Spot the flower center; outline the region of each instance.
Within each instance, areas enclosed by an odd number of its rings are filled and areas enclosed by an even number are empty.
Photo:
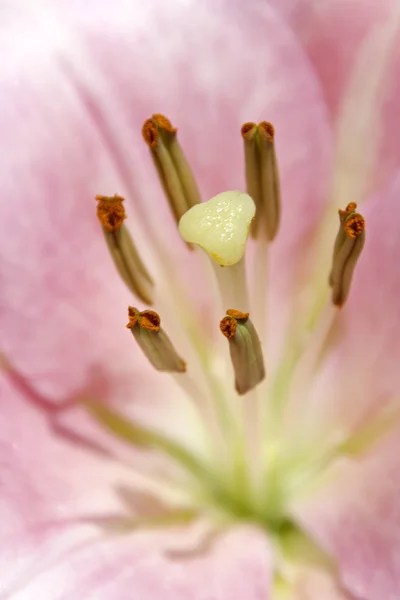
[[[290,505],[295,497],[318,476],[332,457],[332,447],[298,446],[287,437],[284,426],[284,414],[291,382],[305,360],[307,367],[301,381],[306,387],[326,341],[326,313],[321,302],[316,312],[314,303],[295,317],[305,326],[290,332],[280,365],[276,372],[269,372],[266,341],[268,248],[279,231],[281,201],[278,168],[274,142],[275,132],[270,122],[246,123],[242,128],[247,193],[236,191],[224,192],[202,203],[195,179],[177,136],[177,131],[164,116],[157,114],[145,121],[142,133],[156,167],[156,171],[182,238],[182,252],[196,251],[200,263],[206,255],[212,265],[220,296],[212,301],[222,309],[219,318],[209,323],[210,327],[220,328],[219,342],[210,342],[201,324],[194,319],[184,319],[184,329],[198,363],[196,368],[180,352],[172,331],[164,330],[162,308],[159,313],[147,308],[154,303],[155,283],[128,231],[121,196],[98,196],[98,215],[111,256],[120,275],[137,300],[145,304],[142,311],[130,306],[128,327],[138,348],[156,370],[169,373],[182,388],[195,410],[204,435],[204,453],[200,452],[165,434],[131,421],[107,407],[92,403],[86,406],[99,423],[127,442],[146,451],[155,450],[166,456],[182,470],[171,483],[186,491],[186,501],[197,515],[206,515],[214,523],[243,520],[258,524],[273,535],[282,535],[291,527]],[[333,255],[329,281],[333,306],[329,323],[348,297],[353,273],[365,241],[365,222],[353,203],[339,213],[339,230],[333,245]],[[177,296],[181,305],[190,306],[190,301],[183,289],[170,289],[171,297]],[[252,263],[245,254],[249,235],[253,246]],[[311,321],[313,335],[305,339],[304,332]],[[247,273],[249,268],[253,271],[252,284],[249,288]]]

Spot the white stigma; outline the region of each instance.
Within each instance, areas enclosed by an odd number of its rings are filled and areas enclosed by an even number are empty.
[[[194,206],[183,215],[179,223],[179,233],[185,241],[197,245],[209,254],[211,258],[219,264],[225,266],[234,265],[243,257],[249,232],[251,222],[255,214],[255,204],[253,200],[248,194],[238,191],[225,191],[205,202]]]

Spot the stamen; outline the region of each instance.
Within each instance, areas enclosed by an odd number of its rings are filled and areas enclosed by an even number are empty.
[[[160,114],[155,114],[150,118],[146,120],[142,129],[142,135],[148,145],[162,185],[177,223],[184,213],[190,208],[201,201],[197,185],[190,167],[177,138],[177,130],[166,117]]]
[[[224,307],[231,305],[236,305],[242,310],[248,310],[248,304],[245,267],[243,259],[251,223],[255,213],[255,203],[248,194],[237,191],[228,191],[217,195],[209,200],[193,207],[182,217],[179,223],[179,232],[185,241],[196,244],[212,257]]]
[[[140,312],[135,308],[129,306],[128,311],[129,321],[127,325],[141,349],[152,365],[159,371],[176,372],[182,373],[186,371],[186,363],[180,358],[167,335],[161,327],[159,315],[155,311],[147,310]]]
[[[332,268],[329,279],[329,283],[332,288],[332,303],[340,307],[343,305],[348,296],[354,270],[365,243],[365,221],[361,214],[356,212],[357,204],[353,202],[346,207],[346,210],[339,210],[340,226],[335,242],[334,247]]]
[[[112,258],[117,269],[121,277],[134,295],[148,304],[152,304],[153,300],[153,281],[142,260],[134,244],[129,232],[123,222],[126,217],[125,211],[122,203],[124,198],[116,194],[112,197],[97,195],[96,200],[98,201],[97,214],[103,229],[104,236]]]
[[[280,189],[279,176],[274,141],[274,128],[270,122],[262,121],[258,126],[254,123],[246,123],[242,126],[241,131],[244,142],[245,164],[247,191],[256,203],[256,216],[252,228],[253,237],[265,236],[271,242],[277,234],[280,218]]]
[[[249,313],[244,313],[233,309],[229,309],[226,316],[220,321],[220,329],[224,336],[228,339],[231,359],[235,375],[235,383],[236,391],[241,395],[246,393],[251,390],[261,382],[265,376],[265,370],[263,357],[260,340],[254,326],[249,318]]]

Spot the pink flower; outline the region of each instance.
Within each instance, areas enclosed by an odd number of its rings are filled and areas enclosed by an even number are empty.
[[[228,600],[268,598],[390,600],[400,597],[400,566],[398,425],[400,374],[398,367],[399,303],[399,126],[399,11],[396,2],[317,1],[221,2],[24,2],[4,3],[0,11],[2,69],[0,103],[2,166],[0,309],[2,340],[0,467],[1,496],[0,599],[169,599]],[[282,194],[282,217],[276,240],[268,246],[268,278],[262,279],[267,244],[250,239],[246,254],[254,323],[262,339],[267,379],[243,397],[235,394],[228,345],[218,329],[224,312],[213,275],[199,252],[190,252],[180,238],[140,132],[144,120],[162,110],[179,129],[179,139],[187,155],[204,200],[225,190],[245,189],[242,123],[267,119],[274,124]],[[124,195],[128,229],[155,283],[154,305],[173,344],[188,366],[187,375],[156,372],[125,328],[128,304],[141,305],[120,278],[111,259],[96,214],[95,194]],[[338,224],[337,209],[355,201],[366,222],[366,244],[355,270],[349,297],[341,310],[331,306],[328,279]],[[217,420],[221,398],[229,415]]]

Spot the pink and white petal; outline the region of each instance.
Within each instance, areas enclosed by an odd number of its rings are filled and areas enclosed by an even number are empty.
[[[0,566],[1,580],[0,589],[5,590],[13,582],[18,581],[20,574],[34,566],[40,559],[40,548],[49,544],[69,546],[88,539],[93,527],[82,527],[77,529],[71,526],[82,514],[101,515],[121,511],[121,504],[116,493],[117,485],[129,485],[131,475],[129,470],[107,456],[100,459],[95,455],[54,435],[42,413],[27,405],[26,399],[16,392],[14,387],[2,373],[0,379],[0,472],[1,488],[0,509],[2,524],[0,538]]]
[[[7,35],[2,37],[2,52],[8,57],[0,104],[2,140],[6,148],[3,193],[8,201],[2,204],[2,305],[1,314],[5,351],[22,371],[36,377],[39,388],[57,398],[79,385],[92,365],[105,365],[115,378],[133,384],[148,371],[139,357],[136,372],[132,367],[132,346],[124,326],[126,306],[132,299],[112,269],[94,214],[93,194],[100,191],[126,193],[129,222],[153,273],[158,274],[147,231],[140,226],[146,223],[165,253],[170,247],[176,271],[182,273],[201,307],[209,302],[208,288],[193,267],[195,258],[187,256],[178,239],[139,133],[143,119],[156,110],[163,110],[180,126],[181,138],[206,197],[226,188],[243,187],[240,124],[247,119],[269,117],[277,126],[284,195],[291,200],[291,210],[286,211],[274,262],[280,265],[274,270],[281,278],[288,272],[280,267],[309,228],[309,214],[305,219],[303,206],[317,206],[322,199],[330,144],[326,115],[313,74],[293,35],[271,11],[251,11],[238,7],[228,12],[223,5],[210,9],[205,5],[148,3],[136,9],[124,2],[112,7],[107,3],[88,4],[84,11],[78,3],[41,3],[33,8],[22,1],[6,13]],[[115,389],[114,398],[129,394]]]
[[[377,3],[372,0],[327,0],[323,3],[312,0],[289,0],[285,2],[273,2],[278,11],[282,13],[293,28],[316,72],[337,130],[336,166],[333,195],[336,202],[346,206],[350,201],[361,202],[371,193],[381,189],[391,178],[400,160],[396,112],[399,97],[397,72],[400,59],[400,41],[398,3],[392,0]]]
[[[298,600],[356,600],[347,593],[331,574],[325,573],[322,569],[310,568],[300,569],[293,585],[293,599]]]
[[[389,18],[396,3],[392,0],[387,0],[377,3],[372,0],[338,0],[325,0],[321,3],[317,0],[268,0],[272,5],[280,12],[291,26],[302,45],[321,83],[325,99],[333,116],[339,111],[357,54],[362,44],[374,28],[383,24]]]
[[[336,349],[314,392],[314,403],[302,412],[312,414],[313,428],[322,431],[321,423],[322,419],[329,433],[335,426],[342,432],[362,425],[372,416],[378,417],[389,401],[400,407],[400,380],[397,366],[399,331],[399,310],[397,300],[400,288],[400,276],[395,268],[400,252],[398,240],[400,173],[384,195],[372,199],[365,207],[367,226],[367,242],[355,274],[351,295],[338,320]],[[327,485],[314,497],[296,509],[308,529],[338,560],[342,581],[355,597],[370,600],[397,598],[400,593],[400,541],[399,518],[400,505],[399,474],[399,426],[394,421],[392,432],[371,448],[366,458],[353,461],[344,461],[327,475]]]
[[[362,203],[371,194],[382,188],[393,175],[393,162],[396,169],[400,158],[400,150],[387,142],[397,133],[392,127],[396,121],[394,113],[387,115],[387,105],[396,89],[392,82],[396,77],[397,68],[400,60],[399,44],[400,40],[400,6],[394,2],[383,23],[375,23],[355,54],[348,82],[345,88],[336,121],[336,148],[335,171],[333,186],[333,197],[337,205],[345,206],[350,202]],[[388,157],[381,152],[385,147]]]
[[[321,545],[335,557],[338,563],[340,578],[344,585],[357,599],[368,600],[394,600],[400,596],[400,492],[399,427],[393,435],[378,447],[374,453],[366,459],[358,461],[345,461],[332,470],[331,476],[317,494],[297,506],[296,513],[302,523]]]
[[[26,600],[33,597],[50,598],[54,600],[66,600],[72,597],[101,600],[131,597],[149,600],[162,597],[168,600],[185,600],[189,598],[196,600],[240,600],[245,597],[251,600],[268,599],[270,583],[270,550],[262,533],[252,529],[241,528],[228,532],[218,540],[208,553],[180,561],[162,555],[149,545],[149,539],[140,534],[135,544],[134,537],[127,535],[92,543],[62,557],[51,565],[51,569],[40,571],[11,597],[16,600]]]
[[[167,529],[151,536],[142,532],[136,536],[128,529],[138,521],[164,515],[166,510],[175,511],[186,504],[168,489],[160,489],[165,502],[143,491],[132,470],[106,454],[100,456],[54,432],[36,406],[29,406],[8,379],[1,375],[0,412],[0,474],[1,486],[0,511],[2,522],[0,537],[0,598],[24,598],[36,596],[50,599],[74,597],[109,597],[108,593],[121,590],[130,585],[140,598],[147,585],[151,590],[151,570],[147,570],[148,565],[159,565],[166,574],[156,582],[161,588],[170,577],[176,577],[177,585],[190,586],[191,577],[197,586],[196,573],[202,569],[209,569],[210,586],[230,586],[231,572],[236,569],[238,560],[249,573],[249,580],[243,584],[246,592],[268,585],[269,552],[265,535],[258,534],[241,535],[239,543],[234,533],[217,546],[219,552],[196,562],[187,576],[185,567],[179,567],[177,561],[171,563],[160,555],[163,548],[196,549],[196,541],[202,532],[183,527]],[[115,535],[115,526],[126,525],[127,534]],[[253,548],[241,557],[241,548],[247,544]],[[90,591],[97,585],[105,586],[103,590]]]
[[[398,358],[400,351],[400,316],[398,299],[400,292],[400,275],[395,266],[400,258],[400,243],[398,233],[400,225],[400,213],[398,202],[400,191],[400,172],[385,193],[370,200],[363,211],[366,221],[366,243],[356,268],[348,300],[333,322],[333,333],[329,336],[322,365],[314,374],[312,386],[294,400],[292,421],[305,438],[318,432],[322,440],[327,433],[342,436],[365,424],[368,419],[378,417],[380,412],[394,409],[396,405],[400,408],[400,375],[398,367]]]

